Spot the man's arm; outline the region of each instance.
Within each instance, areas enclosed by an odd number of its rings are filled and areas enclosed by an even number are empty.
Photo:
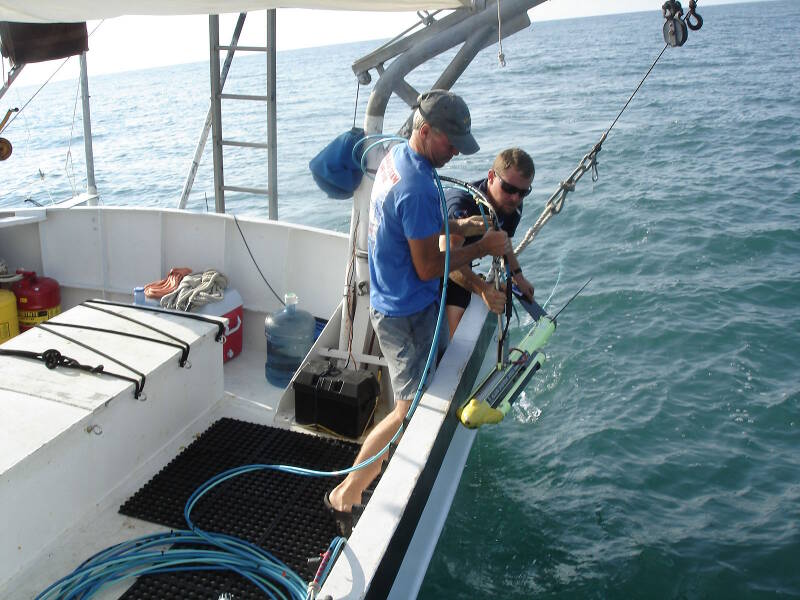
[[[464,266],[459,269],[450,271],[449,278],[450,279],[465,289],[479,295],[490,311],[500,314],[504,311],[506,300],[505,294],[476,274],[472,270],[469,266]]]
[[[449,275],[449,279],[453,281],[465,289],[469,291],[480,295],[483,291],[486,283],[481,277],[474,273],[470,266],[464,266],[457,269],[451,269]]]
[[[465,289],[480,296],[488,308],[493,312],[500,314],[504,311],[506,298],[504,293],[497,289],[475,273],[468,264],[457,269],[451,269],[448,278]],[[451,233],[450,237],[451,249],[459,248],[464,244],[464,238],[460,235]],[[445,243],[445,236],[440,236],[440,249],[444,251]],[[483,231],[483,222],[482,217],[478,216],[481,224],[481,231]]]
[[[439,235],[435,234],[426,238],[418,239],[408,239],[413,264],[419,278],[425,281],[441,277],[444,272],[445,253],[439,247]],[[493,230],[485,233],[481,239],[475,243],[464,247],[452,248],[450,252],[450,272],[469,264],[473,260],[488,255],[497,256],[502,255],[505,251],[508,238],[506,232]]]
[[[457,236],[462,238],[482,235],[487,231],[483,217],[479,215],[469,217],[448,219],[450,237]],[[442,234],[445,234],[443,229]]]

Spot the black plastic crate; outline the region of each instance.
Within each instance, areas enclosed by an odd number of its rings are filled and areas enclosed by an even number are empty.
[[[297,375],[293,384],[295,396],[295,419],[298,424],[319,426],[342,436],[353,438],[359,438],[372,421],[380,390],[378,382],[374,374],[369,371],[348,369],[332,372],[329,363],[318,361],[309,361]]]

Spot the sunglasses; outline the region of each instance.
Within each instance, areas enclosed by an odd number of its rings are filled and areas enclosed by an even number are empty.
[[[500,174],[495,171],[495,174],[500,181],[501,185],[501,189],[506,193],[511,195],[515,194],[519,195],[521,199],[527,196],[532,190],[532,186],[528,186],[527,188],[519,188],[506,182],[500,175]]]

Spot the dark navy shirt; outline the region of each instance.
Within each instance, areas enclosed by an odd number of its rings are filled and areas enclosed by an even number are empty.
[[[450,188],[445,191],[448,210],[448,218],[457,219],[479,215],[481,212],[471,193],[462,189]],[[509,238],[513,237],[521,218],[522,202],[516,211],[508,216],[498,212],[499,227],[508,234]],[[488,196],[487,192],[488,178],[470,183]],[[482,236],[478,235],[465,238],[464,246],[478,241]]]

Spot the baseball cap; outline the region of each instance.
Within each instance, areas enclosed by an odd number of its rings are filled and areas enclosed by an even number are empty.
[[[471,119],[469,109],[461,97],[449,91],[441,89],[434,89],[420,95],[415,106],[429,124],[447,135],[450,142],[461,154],[470,155],[478,152],[479,146],[470,131],[471,127]]]

